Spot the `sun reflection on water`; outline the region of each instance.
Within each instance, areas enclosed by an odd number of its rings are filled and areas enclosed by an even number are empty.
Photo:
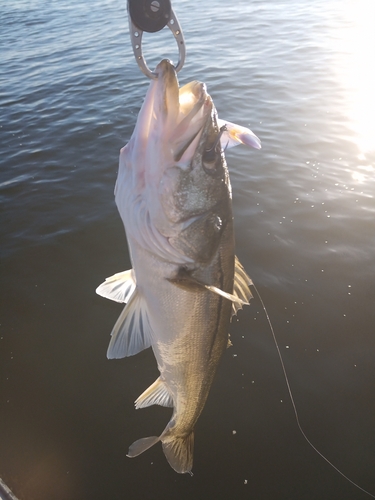
[[[366,156],[366,153],[375,152],[375,31],[374,27],[375,17],[375,0],[347,0],[343,5],[345,12],[346,27],[341,31],[338,41],[339,45],[338,50],[343,57],[340,62],[342,64],[340,77],[344,86],[350,91],[346,110],[356,137],[357,146],[362,157]]]

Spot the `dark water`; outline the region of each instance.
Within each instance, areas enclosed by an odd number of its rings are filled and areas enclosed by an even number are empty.
[[[298,431],[275,348],[258,299],[253,301],[232,326],[233,347],[225,355],[197,429],[193,477],[177,475],[168,465],[159,446],[134,460],[126,459],[127,446],[138,438],[162,432],[171,412],[158,406],[135,412],[132,402],[158,375],[150,350],[125,360],[109,361],[105,357],[111,329],[122,307],[98,297],[93,290],[104,278],[129,267],[125,235],[112,198],[119,150],[129,138],[148,83],[133,60],[127,28],[126,1],[2,0],[0,7],[0,140],[1,264],[0,395],[0,475],[21,500],[209,499],[353,500],[369,498],[336,473],[309,447]],[[197,2],[174,0],[174,6],[184,29],[189,55],[179,78],[183,84],[196,78],[206,82],[221,117],[251,127],[262,140],[262,151],[237,148],[227,154],[232,179],[238,256],[256,284],[266,304],[276,332],[304,430],[319,450],[350,478],[375,495],[375,333],[374,329],[375,271],[375,196],[374,2],[361,0],[249,0]],[[145,38],[150,67],[166,56],[177,58],[171,36],[160,34]]]

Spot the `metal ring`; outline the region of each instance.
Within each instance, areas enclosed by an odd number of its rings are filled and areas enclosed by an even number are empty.
[[[134,55],[138,65],[142,72],[148,77],[152,79],[156,79],[158,74],[150,70],[142,53],[142,39],[143,31],[136,26],[129,15],[129,29]],[[180,71],[184,65],[186,53],[185,43],[182,30],[176,15],[171,8],[171,14],[167,24],[168,27],[171,31],[177,43],[179,51],[179,60],[175,68],[176,72]]]

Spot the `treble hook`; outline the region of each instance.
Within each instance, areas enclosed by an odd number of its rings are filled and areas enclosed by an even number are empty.
[[[175,67],[176,73],[182,69],[185,59],[186,52],[184,39],[182,30],[176,15],[172,8],[170,0],[128,0],[129,27],[132,46],[137,63],[142,72],[148,77],[153,79],[157,79],[157,73],[150,70],[142,53],[142,38],[143,32],[153,33],[162,30],[166,25],[170,29],[177,43],[179,51],[179,61]]]

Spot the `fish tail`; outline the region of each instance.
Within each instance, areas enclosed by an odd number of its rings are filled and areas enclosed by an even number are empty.
[[[140,439],[134,442],[129,448],[127,455],[127,457],[133,458],[139,455],[145,451],[150,448],[160,440],[160,437],[156,436],[150,436],[152,437],[148,437]]]
[[[194,430],[191,433],[183,437],[176,437],[170,436],[163,438],[163,436],[152,436],[140,439],[134,442],[129,448],[127,456],[131,458],[138,456],[158,442],[162,440],[163,451],[171,467],[178,473],[188,473],[192,475],[194,440]]]
[[[182,437],[169,437],[165,440],[161,437],[162,444],[164,453],[171,467],[178,473],[189,473],[192,475],[193,456],[194,442],[194,430],[189,435]]]

